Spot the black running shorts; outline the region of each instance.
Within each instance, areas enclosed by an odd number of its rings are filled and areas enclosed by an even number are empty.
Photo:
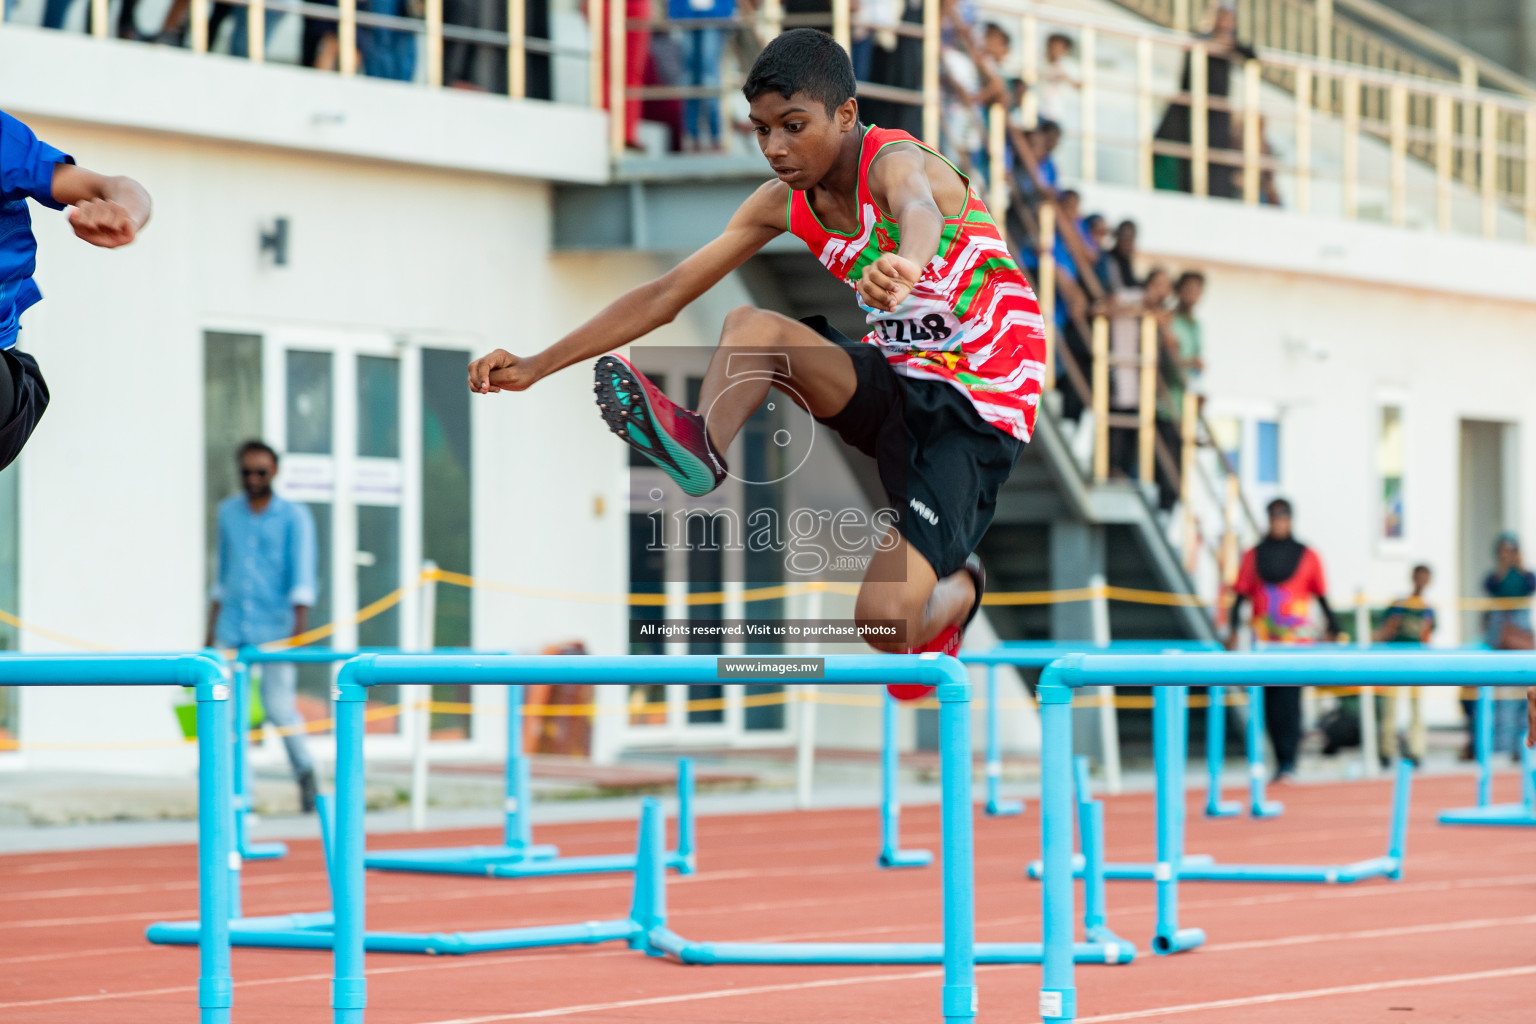
[[[959,570],[977,546],[994,518],[998,492],[1023,450],[1021,441],[984,421],[960,389],[945,381],[904,377],[895,372],[877,346],[851,340],[830,326],[823,316],[802,319],[805,324],[849,353],[857,378],[856,391],[843,410],[827,418],[818,418],[851,446],[876,460],[882,485],[897,516],[897,528],[927,560],[941,579]]]
[[[44,412],[49,399],[47,387],[35,360],[15,348],[0,352],[0,471],[8,466],[22,450]]]

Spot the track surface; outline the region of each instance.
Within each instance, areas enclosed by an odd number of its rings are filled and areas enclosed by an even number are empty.
[[[1536,1021],[1536,830],[1439,827],[1437,810],[1472,803],[1473,782],[1464,776],[1416,780],[1405,880],[1335,886],[1186,883],[1181,923],[1208,931],[1204,949],[1170,958],[1144,957],[1128,967],[1079,967],[1080,1022],[1167,1021],[1183,1024],[1460,1021],[1496,1024]],[[815,1024],[819,1022],[933,1022],[939,1019],[939,969],[906,967],[682,967],[612,945],[461,957],[369,956],[371,1024],[474,1024],[535,1019],[604,1024]],[[196,950],[152,947],[141,936],[150,921],[196,917],[195,856],[191,846],[0,856],[0,1019],[8,1024],[195,1021]],[[669,885],[671,924],[695,939],[891,941],[939,939],[939,870],[881,871],[874,866],[879,821],[874,810],[707,817],[699,822],[701,874]],[[627,877],[496,880],[371,873],[368,880],[370,927],[451,931],[622,917],[629,902]],[[1374,781],[1285,788],[1286,815],[1273,821],[1204,821],[1191,793],[1188,849],[1230,861],[1345,862],[1384,852],[1390,786]],[[1022,877],[1021,865],[1039,852],[1034,806],[1024,818],[976,821],[979,940],[1029,940],[1039,936],[1039,888]],[[318,1024],[328,1021],[328,952],[235,950],[235,1021]],[[326,890],[317,843],[294,843],[289,859],[246,866],[245,909],[255,915],[325,908]],[[981,1021],[1035,1021],[1038,966],[981,968]],[[1108,800],[1109,855],[1118,861],[1153,859],[1152,797],[1136,795]],[[1108,894],[1110,926],[1145,950],[1154,920],[1151,883],[1111,883]],[[542,827],[537,836],[573,855],[631,848],[634,830],[618,822]],[[494,843],[488,830],[380,837],[378,847]],[[933,848],[939,840],[937,807],[906,809],[904,846]],[[1514,775],[1498,778],[1495,799],[1516,799]]]

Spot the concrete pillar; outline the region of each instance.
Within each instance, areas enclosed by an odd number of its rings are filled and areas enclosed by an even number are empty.
[[[1103,584],[1105,577],[1105,531],[1103,527],[1072,521],[1056,521],[1050,526],[1050,586],[1052,590],[1070,590]],[[1108,642],[1107,617],[1103,614],[1102,599],[1091,601],[1062,602],[1052,605],[1051,618],[1052,639]],[[1096,707],[1074,708],[1073,722],[1075,751],[1102,765],[1105,753],[1101,739],[1100,712]]]

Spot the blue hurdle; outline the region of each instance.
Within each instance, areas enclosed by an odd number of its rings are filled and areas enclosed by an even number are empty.
[[[523,745],[523,688],[515,686],[508,691],[507,746],[502,846],[401,849],[370,854],[365,865],[371,869],[506,878],[575,874],[620,873],[634,870],[635,854],[598,855],[576,858],[561,858],[557,847],[532,842],[530,762]],[[237,701],[244,700],[241,711],[249,720],[249,665],[279,662],[321,664],[344,662],[360,654],[415,656],[394,648],[369,648],[350,652],[318,647],[291,648],[267,651],[248,646],[239,651],[237,661]],[[693,797],[694,783],[691,761],[679,761],[677,791],[680,810],[677,850],[669,854],[669,866],[687,875],[695,870]],[[257,858],[281,857],[287,852],[282,843],[247,845],[245,819],[247,778],[245,733],[241,733],[237,747],[238,770],[236,776],[237,840],[242,850],[255,849]],[[473,653],[464,649],[438,649],[433,654]],[[237,892],[234,907],[239,918],[239,896]]]
[[[903,868],[927,866],[932,863],[933,853],[924,849],[902,850],[900,843],[900,805],[897,790],[899,779],[899,761],[897,727],[897,700],[885,691],[882,706],[882,786],[881,809],[881,849],[877,864],[884,868]]]
[[[1522,738],[1518,747],[1521,760],[1522,799],[1521,803],[1494,805],[1492,801],[1494,688],[1490,686],[1478,687],[1474,735],[1474,746],[1478,767],[1477,800],[1476,806],[1443,811],[1437,818],[1442,825],[1475,825],[1517,827],[1536,827],[1536,760]]]
[[[1088,642],[1070,641],[1004,641],[987,652],[966,652],[960,656],[964,664],[986,665],[986,709],[985,716],[986,738],[986,815],[996,817],[1015,816],[1022,813],[1025,806],[1022,801],[1003,800],[999,793],[1002,770],[1000,746],[1000,725],[1001,711],[997,694],[996,668],[1001,664],[1020,668],[1042,669],[1052,661],[1068,655],[1099,652],[1142,653],[1167,653],[1221,650],[1219,645],[1202,641],[1125,640],[1112,642],[1108,647],[1097,647]]]
[[[672,955],[699,963],[707,950],[715,963],[943,963],[941,1014],[946,1024],[970,1024],[978,1012],[974,970],[979,957],[1008,956],[1013,963],[1044,952],[1038,943],[979,950],[974,940],[973,838],[970,799],[970,683],[955,660],[936,656],[849,655],[825,658],[825,679],[831,683],[868,685],[905,684],[936,687],[940,706],[944,913],[943,944],[695,944],[665,929],[665,873],[660,853],[658,811],[642,814],[640,852],[632,917],[623,923],[624,935],[612,934],[596,941],[622,938],[651,955]],[[334,858],[335,924],[333,995],[333,1024],[362,1024],[366,1002],[365,955],[366,950],[362,756],[363,710],[369,686],[424,681],[467,684],[583,683],[592,685],[715,684],[723,677],[713,656],[651,656],[564,658],[556,656],[364,656],[345,664],[337,683],[338,750],[336,849]],[[627,932],[636,922],[647,929],[643,937]],[[1102,957],[1108,952],[1101,944],[1093,952]],[[733,672],[730,681],[748,681]]]
[[[532,843],[530,763],[523,746],[523,687],[515,684],[507,686],[508,714],[505,816],[503,846],[431,848],[374,852],[365,857],[365,867],[380,870],[515,878],[578,874],[621,873],[636,870],[637,854],[624,854],[560,857],[558,848]],[[696,871],[693,763],[683,758],[678,761],[677,793],[679,816],[677,849],[666,854],[667,867],[686,875]]]
[[[210,925],[199,934],[199,976],[197,990],[200,1024],[227,1024],[231,1021],[232,983],[228,914],[232,878],[238,878],[240,857],[230,841],[234,833],[231,692],[228,669],[217,652],[208,651],[197,654],[97,656],[7,655],[0,659],[0,686],[142,686],[173,685],[193,688],[197,704],[198,760],[198,878],[200,918]]]
[[[1278,882],[1348,884],[1378,877],[1400,879],[1405,848],[1412,765],[1400,760],[1395,777],[1393,808],[1386,855],[1339,865],[1223,864],[1206,855],[1184,855],[1182,846],[1185,831],[1184,784],[1187,761],[1187,687],[1168,686],[1156,691],[1154,699],[1154,741],[1159,844],[1168,832],[1171,853],[1159,852],[1157,863],[1108,863],[1103,872],[1110,880],[1162,880],[1165,864],[1176,864],[1178,879],[1193,881]],[[1160,894],[1159,903],[1160,933],[1176,933],[1176,904],[1165,908]],[[1029,866],[1030,877],[1040,878],[1043,865],[1038,861]]]
[[[557,657],[363,656],[345,665],[337,682],[338,725],[337,830],[335,885],[336,933],[332,1005],[334,1024],[363,1024],[366,1001],[365,952],[364,801],[361,748],[364,704],[369,686],[423,681],[471,684],[577,683],[599,685],[674,684],[716,684],[721,680],[717,658],[710,656]],[[948,658],[886,655],[827,657],[825,677],[831,683],[882,685],[895,682],[938,687],[941,708],[944,856],[944,917],[942,1017],[949,1024],[969,1024],[976,1017],[973,864],[970,798],[969,683],[959,665]],[[635,871],[636,880],[649,879],[651,899],[660,898],[654,854],[651,871]],[[657,915],[642,903],[638,912],[650,922]]]
[[[1075,899],[1071,832],[1073,772],[1071,710],[1074,689],[1104,685],[1175,687],[1194,685],[1295,685],[1302,679],[1309,685],[1349,686],[1360,685],[1462,686],[1472,679],[1492,685],[1536,685],[1536,655],[1446,654],[1439,656],[1363,652],[1351,654],[1218,654],[1153,657],[1113,655],[1070,656],[1050,666],[1043,672],[1038,690],[1042,722],[1042,843],[1044,867],[1044,955],[1039,1010],[1045,1024],[1071,1024],[1077,1017],[1074,944]],[[1173,901],[1180,873],[1178,862],[1160,860],[1159,884]],[[1159,857],[1179,854],[1177,843],[1163,844],[1160,828]],[[1171,719],[1178,702],[1162,704],[1162,716]],[[1153,946],[1180,939],[1178,935],[1159,935]],[[1407,792],[1399,788],[1396,799],[1406,806]],[[1165,728],[1178,728],[1171,720]]]

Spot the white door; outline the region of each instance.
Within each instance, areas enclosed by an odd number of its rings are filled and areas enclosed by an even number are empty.
[[[269,441],[282,455],[276,490],[287,499],[306,503],[314,515],[318,540],[320,593],[311,624],[336,623],[334,635],[319,642],[340,649],[414,646],[417,600],[415,584],[421,564],[420,350],[384,333],[284,327],[267,331],[264,349],[265,412]],[[308,702],[327,694],[330,673],[319,666],[301,666],[301,693]],[[368,733],[400,737],[410,716],[381,718],[369,723]],[[358,623],[359,611],[405,587],[401,602]],[[394,687],[376,689],[370,704],[390,705],[400,702]]]

